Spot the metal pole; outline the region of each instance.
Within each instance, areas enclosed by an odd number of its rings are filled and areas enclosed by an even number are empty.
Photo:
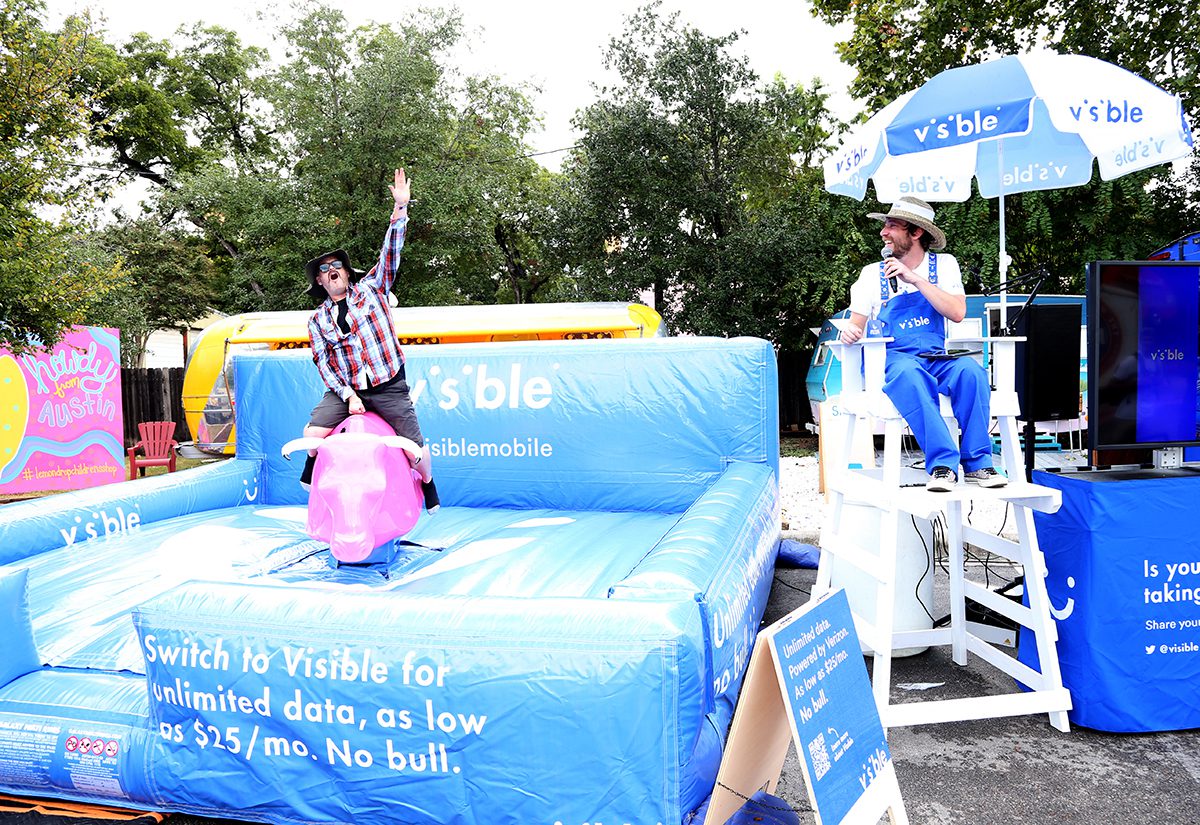
[[[999,264],[1000,286],[1000,328],[1002,332],[1007,328],[1006,285],[1009,260],[1006,250],[1005,200],[1003,178],[1003,139],[999,139],[997,149],[998,164],[999,210]]]

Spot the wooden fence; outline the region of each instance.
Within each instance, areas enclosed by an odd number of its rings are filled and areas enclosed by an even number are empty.
[[[184,368],[121,368],[124,439],[127,448],[139,440],[137,426],[139,422],[155,420],[171,420],[176,422],[175,439],[180,442],[192,440],[184,415],[182,401]]]
[[[806,379],[812,352],[808,350],[797,353],[781,351],[777,353],[779,399],[780,429],[784,432],[807,432],[806,425],[813,421],[806,386]]]

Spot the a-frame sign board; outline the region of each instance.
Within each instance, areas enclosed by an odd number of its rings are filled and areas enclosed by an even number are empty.
[[[789,740],[794,741],[801,763],[808,794],[818,825],[874,825],[886,813],[894,825],[907,825],[908,820],[844,590],[836,590],[795,610],[758,634],[704,825],[722,825],[761,788],[773,793],[782,770]]]

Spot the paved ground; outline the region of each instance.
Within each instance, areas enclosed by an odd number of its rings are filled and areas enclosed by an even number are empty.
[[[1045,715],[892,729],[888,738],[910,822],[928,825],[955,823],[990,825],[1061,823],[1200,823],[1200,731],[1121,736],[1076,728],[1066,735],[1050,727]],[[893,684],[946,682],[937,698],[1011,690],[1009,678],[974,657],[965,669],[951,663],[948,649],[940,648],[912,657],[893,660]],[[807,601],[815,570],[779,570],[765,620],[771,623]],[[776,793],[797,807],[808,808],[802,775],[793,749]],[[893,687],[893,701],[905,701],[905,693]],[[801,822],[816,822],[812,813],[804,813]]]

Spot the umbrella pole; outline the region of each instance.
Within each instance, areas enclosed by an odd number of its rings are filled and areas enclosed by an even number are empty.
[[[1006,248],[1005,199],[1003,181],[1003,139],[997,140],[998,174],[999,242],[1000,304],[1000,335],[1007,335],[1007,308],[1006,304],[1007,288],[1007,273],[1010,261]],[[1025,419],[1023,431],[1025,468],[1025,481],[1031,480],[1034,466],[1035,421]],[[1014,477],[1017,468],[1005,466],[1005,469],[1010,478]]]
[[[1006,249],[1005,199],[1003,181],[1003,147],[1004,139],[997,140],[998,178],[999,197],[998,201],[999,213],[999,260],[1000,292],[1000,326],[1001,334],[1005,334],[1007,329],[1006,295],[1007,291],[1006,286],[1009,261]]]

